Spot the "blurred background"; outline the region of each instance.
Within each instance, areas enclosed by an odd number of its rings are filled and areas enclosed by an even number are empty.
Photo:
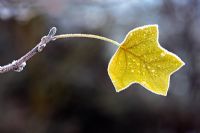
[[[151,93],[139,85],[135,84],[120,93],[116,93],[107,73],[107,69],[108,63],[117,48],[109,43],[92,39],[75,38],[59,40],[49,44],[44,51],[36,55],[28,62],[25,70],[20,73],[12,72],[0,75],[0,133],[200,133],[200,127],[200,55],[200,0],[0,0],[0,64],[3,65],[9,63],[23,55],[37,44],[40,40],[42,36],[46,35],[51,27],[55,26],[59,29],[57,34],[68,33],[88,33],[101,35],[115,40],[119,42],[123,41],[124,37],[131,29],[148,24],[158,24],[160,33],[159,38],[160,44],[167,49],[178,55],[186,64],[184,67],[171,76],[170,87],[167,98]]]

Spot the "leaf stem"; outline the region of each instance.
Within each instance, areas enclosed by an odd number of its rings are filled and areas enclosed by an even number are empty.
[[[119,47],[120,45],[121,44],[111,39],[97,35],[91,34],[60,34],[62,35],[58,35],[54,36],[55,41],[56,39],[71,38],[90,38],[97,39],[112,43],[113,44]]]

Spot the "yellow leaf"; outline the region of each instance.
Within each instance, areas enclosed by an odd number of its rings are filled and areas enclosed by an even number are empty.
[[[116,52],[113,56],[109,64],[108,69],[108,73],[115,87],[117,92],[125,89],[129,86],[134,83],[138,83],[150,91],[157,94],[166,96],[169,86],[170,75],[182,67],[184,63],[179,57],[163,48],[162,48],[158,42],[158,25],[148,25],[134,29],[128,33],[125,39],[121,44]]]

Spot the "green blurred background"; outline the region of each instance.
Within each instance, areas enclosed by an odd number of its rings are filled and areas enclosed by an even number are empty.
[[[152,93],[140,86],[135,84],[120,93],[116,93],[107,73],[107,68],[109,60],[114,53],[117,47],[106,42],[92,39],[75,38],[60,40],[49,43],[48,47],[42,52],[33,57],[27,64],[25,70],[19,73],[12,72],[0,75],[0,133],[196,133],[200,132],[200,87],[200,20],[200,0],[0,0],[0,64],[4,65],[22,56],[39,42],[42,36],[46,35],[51,27],[55,26],[59,29],[57,34],[68,33],[88,33],[101,35],[121,42],[130,29],[148,24],[158,24],[160,33],[159,40],[162,46],[176,54],[182,58],[186,65],[171,77],[170,87],[167,98]]]

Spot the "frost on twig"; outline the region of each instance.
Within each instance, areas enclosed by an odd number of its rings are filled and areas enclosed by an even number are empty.
[[[24,68],[26,66],[26,62],[32,57],[39,52],[40,52],[47,46],[45,45],[51,41],[55,40],[54,35],[55,35],[57,30],[56,27],[52,27],[54,28],[51,28],[48,34],[48,35],[42,37],[41,41],[31,50],[23,56],[17,60],[15,60],[11,63],[3,66],[0,66],[0,73],[5,73],[10,71],[21,72]]]

